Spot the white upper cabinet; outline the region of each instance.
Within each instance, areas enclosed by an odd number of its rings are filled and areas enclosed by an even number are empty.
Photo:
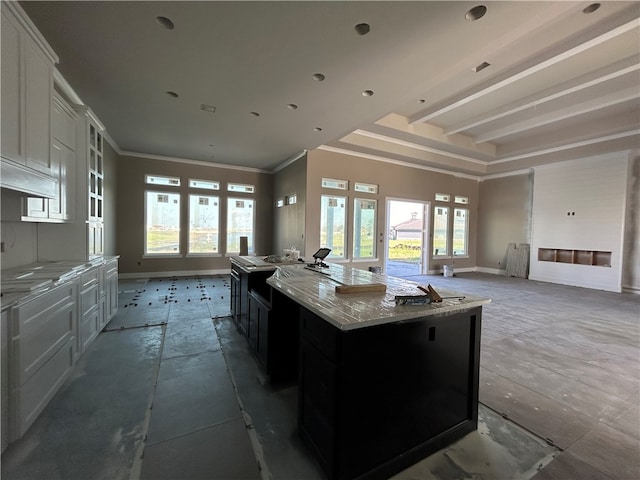
[[[50,158],[51,138],[51,96],[53,92],[53,65],[58,62],[58,58],[17,2],[1,2],[2,20],[2,46],[1,51],[2,91],[1,115],[2,131],[1,135],[2,177],[0,186],[26,192],[35,195],[49,197],[57,197],[57,188],[54,167]]]

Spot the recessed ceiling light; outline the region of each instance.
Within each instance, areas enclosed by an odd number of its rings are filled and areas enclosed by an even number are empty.
[[[482,63],[478,65],[473,68],[473,71],[477,73],[486,68],[490,66],[491,65],[487,62],[482,62]]]
[[[365,90],[362,92],[362,96],[369,97],[374,95],[374,91],[370,90]]]
[[[358,35],[365,35],[369,33],[370,31],[370,25],[366,23],[362,23],[355,25],[355,29]]]
[[[465,19],[469,21],[475,21],[481,18],[485,15],[487,11],[487,7],[483,5],[478,5],[467,11],[465,15]]]
[[[208,112],[213,113],[216,111],[216,107],[211,105],[203,104],[201,104],[200,110]]]
[[[254,111],[250,112],[250,116],[251,115],[255,117],[259,117],[261,115],[257,112]]]
[[[171,30],[175,29],[174,28],[174,24],[169,18],[162,16],[157,16],[156,18],[156,22],[160,25],[166,29]]]
[[[426,103],[426,100],[424,99],[419,99],[418,102],[419,103],[421,104]]]
[[[322,130],[322,128],[320,127],[315,127],[314,130],[316,132],[321,132]]]
[[[324,74],[320,73],[314,73],[312,76],[313,79],[317,81],[324,81],[325,79],[326,78]]]
[[[298,105],[292,103],[287,105],[287,108],[291,110],[296,110],[298,107]]]
[[[174,98],[178,98],[179,96],[176,92],[170,91],[166,91],[165,93],[169,96]]]
[[[592,13],[599,9],[601,5],[600,3],[593,3],[583,9],[583,13],[588,14]]]

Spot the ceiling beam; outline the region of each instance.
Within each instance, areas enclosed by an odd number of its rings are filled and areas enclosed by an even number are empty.
[[[584,75],[530,96],[520,101],[509,104],[487,113],[465,121],[444,130],[445,135],[453,135],[500,119],[543,104],[614,79],[627,74],[640,70],[640,62],[637,56],[632,56],[601,69]]]
[[[436,105],[426,110],[410,121],[411,124],[425,122],[456,109],[517,82],[539,72],[604,43],[616,37],[639,27],[640,23],[639,18],[634,19],[604,32],[589,40],[578,42],[574,40],[553,50],[545,56],[526,63],[484,83],[473,89],[466,91],[450,100]]]
[[[566,107],[522,121],[513,123],[505,127],[492,130],[476,136],[473,140],[477,143],[481,143],[491,141],[535,128],[554,123],[595,111],[630,101],[640,97],[640,92],[637,87],[630,88],[614,92],[604,96]]]

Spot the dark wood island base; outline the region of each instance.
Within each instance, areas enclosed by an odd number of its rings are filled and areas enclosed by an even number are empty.
[[[301,308],[298,423],[300,434],[315,453],[327,476],[332,479],[385,479],[477,429],[481,306],[468,311],[444,316],[430,316],[399,323],[379,325],[361,329],[341,331],[305,308]]]

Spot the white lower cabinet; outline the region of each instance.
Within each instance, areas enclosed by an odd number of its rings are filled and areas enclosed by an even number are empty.
[[[22,437],[64,382],[68,378],[77,359],[85,351],[117,311],[118,257],[105,259],[104,263],[92,267],[73,279],[56,286],[41,294],[2,311],[2,328],[0,335],[2,342],[1,374],[2,384],[2,416],[0,429],[2,433],[2,450],[6,449],[7,444]]]
[[[10,393],[9,406],[9,441],[21,438],[69,375],[73,366],[76,341],[78,281],[71,281],[53,288],[46,293],[11,309],[8,328],[9,332],[9,389]]]

